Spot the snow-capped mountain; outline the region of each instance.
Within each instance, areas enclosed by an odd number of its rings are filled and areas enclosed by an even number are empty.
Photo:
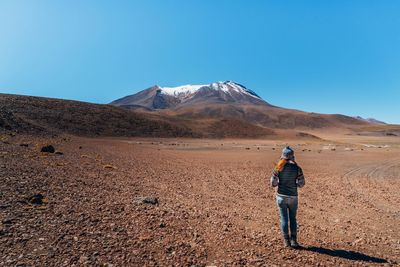
[[[160,93],[180,98],[183,100],[189,98],[193,96],[202,89],[204,90],[209,89],[207,90],[212,90],[220,92],[223,92],[232,96],[235,94],[243,94],[254,98],[261,99],[256,93],[237,83],[230,81],[226,81],[224,82],[218,82],[212,83],[208,85],[186,85],[175,87],[159,87]]]
[[[372,118],[364,118],[360,116],[354,116],[354,118],[359,120],[374,124],[386,124],[385,122]]]
[[[217,82],[209,84],[197,85],[186,85],[175,87],[162,87],[157,85],[142,91],[133,95],[127,96],[112,102],[111,104],[118,106],[131,107],[141,107],[149,109],[161,109],[172,108],[180,106],[193,104],[201,102],[212,103],[229,103],[252,104],[256,104],[269,105],[253,91],[238,83],[230,81],[225,81],[223,82]]]
[[[274,106],[269,104],[253,91],[238,83],[231,81],[224,81],[201,85],[186,85],[174,87],[164,87],[156,85],[132,95],[127,96],[114,101],[110,104],[117,106],[142,112],[146,115],[157,116],[164,118],[172,118],[185,124],[194,124],[190,127],[200,127],[207,124],[211,121],[227,120],[223,123],[230,125],[237,125],[238,120],[242,124],[239,128],[245,125],[253,125],[250,127],[263,127],[269,129],[296,129],[345,128],[360,125],[367,125],[369,122],[346,116],[337,114],[327,115],[323,114],[311,113]]]

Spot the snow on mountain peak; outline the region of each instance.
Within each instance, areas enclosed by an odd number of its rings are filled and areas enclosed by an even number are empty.
[[[178,97],[187,97],[192,95],[196,93],[200,89],[204,87],[209,88],[215,90],[219,90],[229,94],[233,91],[241,94],[245,94],[254,98],[261,99],[256,93],[237,83],[230,81],[222,81],[216,82],[210,84],[196,85],[184,85],[176,87],[162,87],[158,86],[162,93],[168,95]]]
[[[181,85],[183,86],[173,87],[159,87],[160,90],[161,88],[161,92],[165,94],[178,97],[179,96],[184,96],[193,94],[197,91],[202,87],[207,86],[205,85]]]

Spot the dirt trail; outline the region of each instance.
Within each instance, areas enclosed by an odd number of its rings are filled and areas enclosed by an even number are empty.
[[[400,201],[398,191],[400,187],[400,162],[399,149],[370,149],[347,151],[339,145],[336,151],[321,150],[322,144],[293,145],[296,151],[297,161],[303,168],[306,178],[306,186],[300,190],[299,225],[299,240],[304,246],[303,250],[283,249],[280,235],[274,189],[269,187],[269,179],[273,164],[279,157],[280,144],[269,141],[204,140],[130,139],[91,139],[51,140],[64,155],[42,154],[37,149],[45,140],[24,139],[29,147],[20,147],[21,140],[16,137],[7,143],[0,143],[1,210],[0,266],[30,265],[51,266],[108,266],[188,266],[192,265],[241,266],[282,266],[286,265],[307,266],[379,266],[383,265],[396,266],[400,264]],[[23,200],[28,196],[42,192],[50,202],[39,207],[27,207]],[[134,199],[140,196],[156,196],[159,200],[159,205],[137,204]]]

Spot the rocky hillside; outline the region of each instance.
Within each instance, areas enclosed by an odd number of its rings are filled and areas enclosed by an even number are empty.
[[[64,133],[88,136],[137,136],[172,137],[196,137],[196,134],[188,128],[155,118],[149,118],[144,115],[109,105],[103,105],[74,101],[55,99],[37,97],[23,96],[0,94],[0,129],[24,133],[30,133],[35,134]]]

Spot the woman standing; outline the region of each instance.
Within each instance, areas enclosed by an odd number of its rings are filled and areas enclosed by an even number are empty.
[[[288,146],[282,150],[281,158],[273,171],[271,179],[271,187],[278,187],[276,198],[277,205],[280,212],[280,226],[284,239],[284,245],[287,247],[299,248],[297,240],[297,225],[296,216],[298,205],[298,195],[297,188],[305,186],[305,179],[302,170],[295,161],[294,153],[293,149]],[[289,220],[290,222],[290,237],[289,234]]]

